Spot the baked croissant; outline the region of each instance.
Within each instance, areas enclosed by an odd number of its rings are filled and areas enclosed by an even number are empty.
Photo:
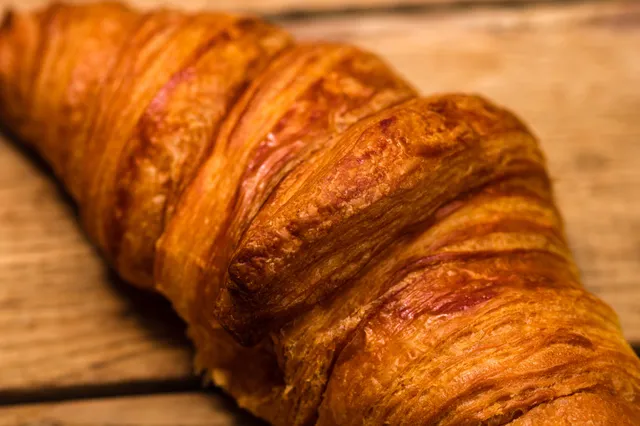
[[[523,123],[511,113],[478,96],[455,94],[422,97],[377,56],[343,44],[295,43],[286,32],[257,18],[210,13],[188,14],[166,9],[142,13],[115,2],[80,6],[56,4],[35,13],[7,13],[0,29],[0,111],[3,122],[46,159],[78,204],[84,229],[118,273],[132,284],[164,293],[187,323],[196,348],[196,366],[251,412],[275,425],[640,425],[640,362],[622,336],[615,312],[582,287],[567,244],[538,143]]]

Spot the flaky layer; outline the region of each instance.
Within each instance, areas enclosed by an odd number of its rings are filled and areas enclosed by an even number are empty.
[[[349,45],[318,43],[295,44],[285,31],[255,18],[209,13],[191,15],[169,10],[140,13],[115,2],[81,6],[56,5],[35,13],[8,13],[0,30],[0,113],[6,126],[42,153],[78,203],[85,229],[117,272],[132,283],[164,293],[186,321],[197,350],[196,365],[252,412],[276,425],[501,425],[640,424],[640,363],[622,337],[615,313],[581,286],[554,203],[543,157],[535,138],[514,115],[478,96],[455,94],[421,97],[380,58]]]

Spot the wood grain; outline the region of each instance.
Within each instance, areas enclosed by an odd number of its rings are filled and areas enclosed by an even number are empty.
[[[229,398],[219,394],[186,393],[178,394],[112,398],[59,403],[27,405],[0,409],[0,426],[64,426],[105,426],[109,425],[144,426],[259,426],[265,424],[240,410]]]
[[[640,76],[640,32],[640,5],[592,4],[414,14],[368,14],[357,20],[327,16],[319,20],[287,25],[300,37],[347,40],[381,53],[425,93],[459,90],[483,93],[518,112],[542,139],[556,187],[558,201],[566,219],[568,234],[587,286],[616,308],[628,339],[640,343]],[[79,231],[71,206],[41,166],[9,141],[1,140],[0,153],[0,393],[34,391],[39,389],[127,382],[175,380],[191,377],[190,348],[182,336],[182,327],[166,303],[117,282]]]
[[[187,377],[191,372],[189,345],[183,335],[183,327],[166,303],[158,297],[138,291],[118,282],[85,239],[78,226],[71,205],[42,167],[5,140],[1,140],[0,148],[0,401],[6,392],[77,385],[131,382],[151,379],[164,380]]]
[[[340,12],[356,10],[385,9],[402,9],[426,6],[434,6],[439,7],[448,5],[465,4],[514,4],[523,3],[528,0],[307,0],[303,1],[295,0],[218,0],[214,2],[206,0],[169,1],[155,0],[128,0],[127,3],[142,8],[152,8],[167,4],[186,10],[200,10],[211,9],[246,13],[273,14],[305,14],[322,11],[327,12]],[[0,0],[0,8],[5,7],[28,9],[39,7],[50,3],[50,0]],[[64,0],[73,3],[88,3],[96,0]],[[536,0],[552,2],[558,0]]]

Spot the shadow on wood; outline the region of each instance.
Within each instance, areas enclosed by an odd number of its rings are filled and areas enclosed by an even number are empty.
[[[108,391],[95,389],[104,386],[122,392],[126,384],[136,387],[155,386],[193,389],[194,377],[191,364],[191,346],[185,335],[185,325],[176,315],[168,302],[159,295],[137,289],[124,283],[107,267],[96,251],[86,240],[77,222],[77,211],[71,199],[57,182],[51,170],[38,155],[2,128],[4,136],[0,135],[0,307],[0,325],[0,400],[30,400],[33,393],[42,395],[63,389],[69,394],[84,387],[89,395],[106,395]]]

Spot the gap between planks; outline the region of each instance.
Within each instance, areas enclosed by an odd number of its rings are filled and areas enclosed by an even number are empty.
[[[214,387],[205,388],[203,381],[197,377],[168,380],[126,382],[107,384],[82,385],[54,388],[44,388],[26,391],[0,391],[0,409],[5,406],[12,406],[62,402],[89,399],[100,399],[115,397],[164,394],[172,393],[201,392],[222,393],[222,391]]]

